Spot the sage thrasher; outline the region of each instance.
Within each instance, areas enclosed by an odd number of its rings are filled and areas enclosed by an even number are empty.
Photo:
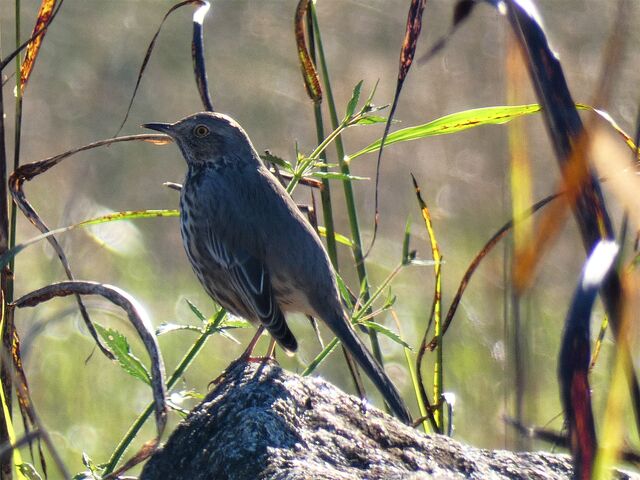
[[[187,117],[173,124],[150,123],[143,126],[167,134],[177,143],[188,167],[180,198],[181,233],[186,253],[198,278],[210,296],[230,312],[264,327],[283,349],[292,352],[297,349],[297,342],[286,322],[283,312],[301,312],[323,320],[348,350],[381,392],[390,407],[400,420],[410,424],[411,416],[394,385],[355,333],[341,302],[333,268],[317,234],[280,183],[263,164],[246,133],[238,123],[228,116],[218,113],[202,112]]]

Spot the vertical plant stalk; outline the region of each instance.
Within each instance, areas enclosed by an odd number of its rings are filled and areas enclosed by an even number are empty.
[[[335,228],[333,219],[331,198],[330,193],[330,183],[328,178],[322,178],[322,187],[320,192],[323,214],[323,220],[326,231],[327,250],[331,261],[336,271],[339,271],[339,267],[337,253],[337,247],[335,237]],[[318,145],[324,140],[324,125],[320,99],[319,103],[314,101],[314,113],[317,139]],[[316,52],[314,36],[313,21],[311,10],[307,10],[307,27],[309,47],[310,54],[313,64],[316,65]],[[326,154],[323,152],[320,157],[321,163],[326,163]],[[328,166],[322,166],[321,171],[328,172]]]
[[[510,177],[511,209],[513,221],[512,251],[515,258],[519,258],[520,251],[527,243],[528,239],[533,238],[533,230],[532,219],[529,214],[529,206],[533,201],[530,162],[523,119],[516,119],[508,125],[508,138],[510,157]],[[508,300],[511,304],[511,319],[506,317],[505,321],[512,320],[511,338],[506,340],[512,345],[514,404],[514,417],[520,423],[524,423],[524,407],[527,378],[526,364],[529,358],[526,339],[528,335],[522,317],[522,298],[519,291],[510,288],[511,292]],[[507,81],[507,105],[516,105],[522,100],[527,80],[527,72],[514,36],[509,31],[507,43],[506,67]],[[527,450],[524,436],[516,435],[516,446],[517,450]]]
[[[0,254],[7,252],[9,243],[8,222],[7,164],[5,137],[4,108],[2,87],[0,90]],[[11,408],[12,380],[11,369],[7,362],[3,360],[0,372],[0,377],[4,403],[2,410],[2,420],[0,424],[0,444],[7,444],[10,440],[8,426],[11,419],[7,417],[7,411],[10,415]],[[3,323],[1,334],[2,340],[2,347],[5,352],[11,352],[13,334],[8,325],[8,310],[6,302],[2,302],[2,315],[7,321]],[[0,458],[0,473],[3,479],[11,479],[11,454]],[[0,292],[4,297],[11,276],[8,265],[0,271]],[[1,358],[7,358],[8,354]]]
[[[3,298],[1,315],[3,319],[0,335],[2,343],[2,350],[8,354],[2,356],[2,364],[0,370],[0,377],[2,392],[2,421],[0,427],[0,443],[5,444],[11,441],[10,434],[12,402],[12,367],[6,359],[11,357],[13,338],[13,316],[7,306],[6,298],[12,281],[12,275],[8,265],[0,273],[0,293]],[[2,88],[0,85],[0,255],[9,249],[9,195],[7,189],[7,158],[5,140],[4,104]],[[7,455],[0,458],[0,476],[4,479],[10,480],[12,476],[12,466],[11,455]],[[20,0],[15,1],[15,16],[16,44],[19,45],[20,23]],[[16,75],[19,89],[20,67],[19,54],[16,58]]]
[[[349,178],[344,178],[343,185],[353,245],[352,249],[356,266],[357,273],[362,289],[363,302],[367,303],[370,297],[370,290],[366,268],[364,260],[358,217],[352,183]],[[335,129],[340,125],[331,88],[329,73],[324,53],[315,4],[312,2],[310,7],[316,41],[318,56],[322,72],[322,78],[330,114],[332,126]],[[336,148],[340,171],[346,176],[350,175],[349,165],[345,158],[345,152],[341,137],[339,135],[335,140]],[[369,328],[368,331],[373,355],[382,366],[383,360],[377,334],[373,329]]]
[[[305,83],[309,97],[313,100],[313,105],[317,139],[319,146],[325,138],[324,129],[324,122],[322,114],[322,94],[317,73],[317,58],[315,45],[313,21],[311,10],[307,7],[311,6],[312,0],[302,0],[296,11],[296,38],[298,45]],[[320,190],[324,224],[326,233],[327,249],[330,260],[335,270],[339,273],[339,268],[330,190],[330,183],[328,178],[321,178],[322,186]],[[359,372],[357,364],[347,349],[342,344],[342,351],[359,397],[363,399],[367,397]],[[308,59],[304,48],[304,32],[299,31],[304,22],[300,16],[305,10],[305,16],[307,39],[309,46]],[[321,172],[328,173],[326,151],[322,150],[319,159],[325,165],[321,167]],[[306,61],[311,61],[311,72],[306,71]]]

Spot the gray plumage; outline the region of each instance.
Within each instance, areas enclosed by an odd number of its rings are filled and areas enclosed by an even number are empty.
[[[188,169],[180,197],[181,231],[185,250],[198,278],[211,297],[230,312],[253,322],[262,324],[284,349],[295,352],[298,343],[286,323],[283,312],[300,312],[322,319],[347,348],[381,392],[394,413],[405,423],[411,422],[410,414],[395,387],[355,333],[342,306],[332,266],[318,236],[282,186],[265,167],[241,126],[227,115],[202,111],[172,124],[152,123],[143,126],[168,134],[175,140],[187,163]]]

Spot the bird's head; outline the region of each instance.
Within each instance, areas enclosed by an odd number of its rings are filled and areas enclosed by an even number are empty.
[[[186,117],[174,123],[148,123],[141,126],[161,132],[170,136],[178,145],[188,165],[192,166],[228,164],[238,166],[245,164],[254,164],[260,161],[246,133],[238,123],[230,117],[224,114],[209,112],[201,112]]]

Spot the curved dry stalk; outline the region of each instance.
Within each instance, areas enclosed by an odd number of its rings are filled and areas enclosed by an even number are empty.
[[[446,333],[452,321],[462,297],[471,278],[483,259],[493,248],[502,239],[509,233],[514,224],[514,220],[512,219],[506,223],[496,232],[492,236],[474,258],[465,272],[461,280],[457,291],[452,301],[443,324],[442,336]],[[559,197],[563,193],[557,193],[546,197],[536,203],[522,216],[521,220],[529,217],[552,201]],[[431,351],[436,347],[437,341],[435,337],[427,344],[426,348]]]
[[[138,72],[137,80],[123,120],[118,129],[115,135],[117,137],[124,126],[128,118],[147,66],[162,28],[168,17],[176,10],[186,5],[198,4],[198,8],[193,16],[194,27],[192,45],[192,58],[194,67],[194,71],[197,87],[206,110],[213,111],[213,107],[211,101],[208,89],[208,83],[204,61],[203,30],[203,21],[210,7],[209,3],[205,0],[184,0],[172,6],[167,12],[166,12],[148,46],[141,66]]]
[[[370,244],[364,256],[366,258],[372,250],[376,240],[379,224],[379,218],[380,214],[379,205],[379,187],[382,156],[386,138],[389,134],[404,82],[413,62],[417,44],[421,31],[423,14],[426,3],[426,0],[412,0],[410,5],[406,23],[405,32],[400,54],[399,65],[396,87],[393,99],[387,119],[377,156],[375,180],[374,185],[374,219],[373,232]]]
[[[13,307],[22,308],[36,306],[55,297],[62,297],[72,295],[98,295],[103,297],[124,310],[144,345],[149,355],[151,363],[151,383],[155,407],[155,412],[157,431],[157,437],[143,446],[141,450],[133,458],[138,463],[146,458],[154,451],[165,428],[167,413],[166,390],[164,364],[154,332],[147,314],[134,298],[124,291],[114,286],[86,281],[67,281],[49,285],[24,295],[9,305]]]
[[[10,175],[8,183],[11,194],[16,204],[27,218],[43,235],[51,230],[42,220],[33,207],[26,198],[23,189],[24,182],[29,181],[53,167],[65,159],[77,153],[114,143],[137,140],[148,141],[156,143],[167,143],[171,140],[168,136],[160,134],[143,134],[118,137],[94,142],[42,160],[22,165]],[[84,322],[92,337],[100,349],[108,358],[113,359],[113,354],[104,346],[97,333],[86,309],[79,295],[77,295],[76,300]],[[64,251],[55,237],[51,236],[47,239],[59,258],[68,279],[73,282],[74,277]]]
[[[154,401],[156,405],[156,421],[159,433],[163,431],[166,413],[166,391],[164,379],[164,366],[152,325],[146,312],[131,295],[116,286],[87,281],[65,281],[46,286],[22,296],[10,305],[17,308],[34,307],[55,297],[63,297],[71,295],[98,295],[103,297],[124,310],[144,345],[150,357],[151,362],[152,386]]]

